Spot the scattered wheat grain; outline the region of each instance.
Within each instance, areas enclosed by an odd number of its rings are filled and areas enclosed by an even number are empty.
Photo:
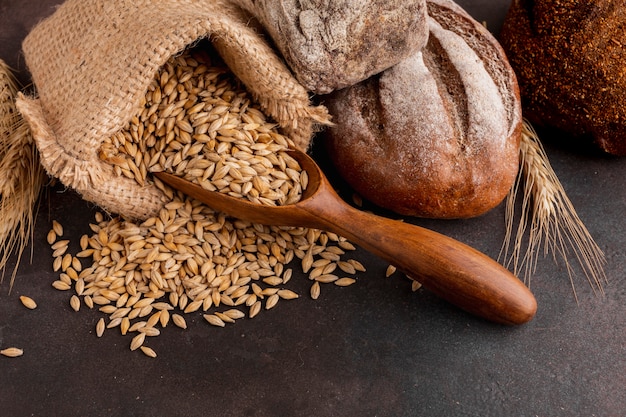
[[[321,289],[318,281],[315,281],[311,286],[310,290],[310,294],[312,299],[316,300],[319,298]]]
[[[131,340],[130,349],[132,351],[136,350],[142,346],[144,342],[146,337],[146,333],[139,333]]]
[[[57,238],[56,232],[52,229],[48,232],[47,236],[47,240],[48,244],[52,245],[56,240]]]
[[[224,327],[225,323],[221,318],[214,314],[205,314],[203,316],[208,323],[214,326],[220,327]]]
[[[64,231],[63,227],[57,220],[53,220],[52,223],[52,229],[56,235],[57,236],[63,236]]]
[[[147,356],[152,358],[156,358],[157,356],[156,352],[153,349],[146,346],[140,346],[141,351]]]
[[[343,287],[349,286],[355,283],[356,281],[355,279],[351,278],[341,278],[333,282],[335,285]]]
[[[172,313],[171,318],[175,325],[183,329],[187,329],[187,325],[185,319],[181,315],[177,314],[173,314]]]
[[[21,302],[26,308],[31,309],[31,310],[36,308],[37,306],[36,302],[31,298],[27,296],[21,296],[19,297]]]
[[[279,290],[277,293],[278,296],[283,299],[290,300],[299,298],[299,295],[293,291],[284,289],[283,290]]]
[[[102,337],[105,330],[105,322],[104,318],[100,318],[97,323],[96,328],[96,334],[98,338]]]
[[[261,311],[262,305],[261,301],[256,301],[250,306],[249,313],[249,317],[252,318],[253,318]]]
[[[77,312],[80,310],[81,302],[79,297],[75,295],[71,295],[73,296],[70,299],[70,305],[73,310]]]
[[[22,356],[24,352],[23,353],[23,349],[18,348],[14,347],[9,347],[11,348],[7,348],[0,350],[0,354],[7,357],[13,357],[11,358]]]
[[[68,284],[60,280],[59,280],[52,282],[52,286],[56,289],[61,291],[65,291],[71,289],[71,286]]]

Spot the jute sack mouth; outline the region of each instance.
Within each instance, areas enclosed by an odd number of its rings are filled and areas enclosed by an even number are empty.
[[[36,98],[21,94],[17,101],[18,109],[30,126],[40,154],[41,163],[49,174],[75,190],[86,200],[96,204],[105,210],[131,218],[142,219],[154,215],[167,201],[166,197],[152,185],[141,186],[133,180],[116,175],[112,166],[98,158],[98,152],[104,140],[122,129],[137,112],[150,83],[157,71],[169,58],[202,39],[208,39],[230,69],[242,82],[266,114],[274,119],[299,148],[307,150],[315,125],[329,123],[330,118],[324,106],[311,106],[308,93],[296,80],[281,59],[251,24],[251,19],[241,10],[223,0],[143,0],[68,0],[30,32],[23,44],[24,55],[36,89]]]

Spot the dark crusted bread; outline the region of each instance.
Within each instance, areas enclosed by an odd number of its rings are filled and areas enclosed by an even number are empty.
[[[602,150],[615,155],[626,155],[626,0],[546,0],[538,1],[514,0],[506,17],[500,37],[503,46],[518,77],[525,116],[534,124],[555,127],[577,136],[592,138]]]
[[[325,139],[330,156],[340,173],[355,190],[370,201],[401,214],[434,218],[466,218],[482,214],[499,204],[509,191],[517,175],[519,164],[519,143],[521,128],[521,109],[515,76],[499,44],[487,30],[453,2],[448,0],[428,1],[429,41],[425,48],[392,68],[357,85],[337,92],[326,100],[336,126],[327,130]]]

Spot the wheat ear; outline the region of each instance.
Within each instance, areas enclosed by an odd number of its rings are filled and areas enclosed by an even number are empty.
[[[536,132],[528,121],[524,121],[520,147],[520,172],[518,178],[507,199],[505,219],[506,223],[506,234],[500,257],[505,259],[507,267],[512,267],[516,274],[523,274],[525,283],[530,286],[530,278],[536,269],[538,258],[543,249],[544,256],[551,254],[555,261],[560,256],[565,264],[573,291],[576,298],[572,267],[568,258],[573,253],[583,270],[588,281],[594,290],[602,293],[606,278],[604,270],[605,258],[602,250],[596,243],[575,210],[556,174],[551,166],[546,153]],[[513,233],[515,229],[514,220],[516,209],[516,196],[521,192],[523,196],[521,207],[521,216],[513,239]],[[527,247],[523,249],[527,230],[528,234]]]
[[[14,281],[19,263],[31,237],[33,232],[37,201],[45,179],[44,170],[39,162],[37,150],[29,128],[15,107],[15,98],[18,91],[17,83],[10,69],[4,62],[0,59],[0,177],[2,181],[0,185],[0,267],[2,274],[0,281],[4,279],[4,273],[8,262],[13,254],[17,254],[17,261],[11,277],[11,288]]]

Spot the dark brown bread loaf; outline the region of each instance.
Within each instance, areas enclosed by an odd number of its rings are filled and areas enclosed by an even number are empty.
[[[355,86],[336,92],[326,102],[337,126],[327,130],[326,139],[330,156],[341,174],[362,196],[379,205],[401,214],[435,218],[465,218],[479,215],[498,205],[506,195],[514,182],[519,166],[519,143],[521,128],[521,110],[515,77],[500,46],[489,32],[452,1],[446,0],[428,1],[430,37],[426,47],[394,67]]]
[[[251,13],[260,21],[300,83],[314,93],[325,94],[340,88],[352,85],[392,66],[424,46],[427,38],[426,15],[426,0],[337,0],[333,1],[311,0],[232,0],[237,4]]]
[[[553,126],[576,136],[592,138],[602,150],[615,155],[626,155],[626,15],[626,0],[545,0],[539,1],[513,0],[499,37],[518,76],[525,116],[536,125]]]

